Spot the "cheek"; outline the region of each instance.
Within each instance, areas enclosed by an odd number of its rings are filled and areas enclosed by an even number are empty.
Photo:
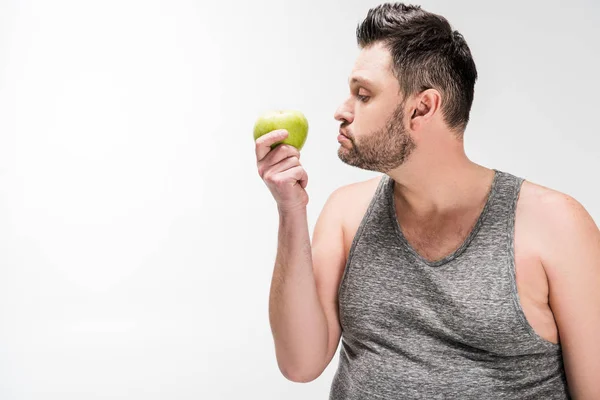
[[[368,132],[375,131],[383,127],[387,119],[387,117],[381,108],[374,105],[369,106],[364,105],[357,107],[353,126],[356,134],[368,134]]]
[[[355,125],[364,126],[369,126],[375,122],[376,122],[378,117],[379,111],[375,105],[375,107],[365,104],[361,104],[356,106],[355,110],[354,119]]]

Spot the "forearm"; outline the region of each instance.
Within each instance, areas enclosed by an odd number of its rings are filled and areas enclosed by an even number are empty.
[[[269,304],[269,315],[279,368],[288,379],[296,381],[311,380],[321,367],[327,352],[328,331],[326,318],[318,297],[312,266],[311,246],[307,222],[306,207],[295,211],[280,212],[278,239],[278,248],[271,286]]]

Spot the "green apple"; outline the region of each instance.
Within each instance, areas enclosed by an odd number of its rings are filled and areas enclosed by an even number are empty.
[[[288,135],[285,139],[275,143],[270,147],[273,148],[282,143],[291,145],[300,150],[304,147],[308,132],[308,121],[301,111],[294,110],[277,110],[266,112],[259,116],[254,126],[254,141],[261,136],[275,130],[284,129],[288,131]]]

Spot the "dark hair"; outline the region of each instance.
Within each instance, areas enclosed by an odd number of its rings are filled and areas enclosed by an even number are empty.
[[[442,93],[442,114],[450,129],[459,133],[463,133],[467,125],[474,94],[474,86],[477,79],[477,71],[469,48],[463,36],[451,27],[448,21],[442,16],[425,11],[420,6],[408,5],[401,3],[385,3],[369,10],[367,16],[357,27],[356,32],[358,44],[362,49],[378,42],[384,43],[390,52],[393,60],[393,70],[400,84],[401,90],[406,97],[433,87]]]

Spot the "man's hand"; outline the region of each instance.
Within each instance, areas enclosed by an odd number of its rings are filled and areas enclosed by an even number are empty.
[[[259,137],[256,141],[256,153],[258,172],[261,177],[268,187],[276,201],[280,211],[286,211],[305,207],[308,202],[308,195],[305,189],[308,182],[308,177],[306,172],[299,162],[300,155],[299,151],[294,147],[286,144],[279,144],[274,148],[270,147],[275,143],[286,138],[289,132],[283,130],[276,130]]]

